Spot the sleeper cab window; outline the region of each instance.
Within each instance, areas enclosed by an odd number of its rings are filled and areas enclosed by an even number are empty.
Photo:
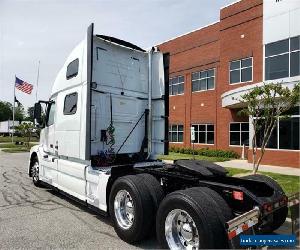
[[[77,92],[76,92],[69,94],[65,96],[64,105],[63,114],[66,115],[71,115],[76,113],[77,109],[77,104],[78,96]]]
[[[69,63],[68,67],[67,65],[66,79],[68,80],[72,78],[77,76],[78,74],[79,63],[79,59],[78,58]]]

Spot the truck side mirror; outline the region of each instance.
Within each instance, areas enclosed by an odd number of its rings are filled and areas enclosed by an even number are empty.
[[[39,103],[35,103],[34,108],[34,118],[39,125],[42,125],[42,108],[40,103],[38,102]]]

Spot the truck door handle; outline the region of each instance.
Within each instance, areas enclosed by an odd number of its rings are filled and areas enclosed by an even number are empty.
[[[53,144],[50,144],[50,148],[53,148]]]

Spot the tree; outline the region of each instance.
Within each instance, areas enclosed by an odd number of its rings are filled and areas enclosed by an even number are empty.
[[[300,92],[300,83],[296,84],[293,89],[283,87],[281,83],[272,83],[268,84],[264,83],[263,86],[256,86],[247,93],[242,96],[240,101],[246,105],[239,113],[249,116],[253,127],[252,149],[253,159],[253,173],[256,174],[265,152],[265,148],[268,143],[270,138],[279,118],[283,119],[289,116],[284,114],[299,102]],[[261,130],[263,131],[260,146],[257,142],[258,134]],[[259,157],[257,157],[258,147],[259,145],[261,152]]]
[[[0,101],[0,121],[5,121],[11,119],[12,119],[12,107],[11,103],[2,101]]]
[[[20,104],[17,104],[19,105],[15,107],[15,120],[21,122],[25,119],[25,111],[23,106],[20,102]]]
[[[30,147],[30,143],[32,136],[32,135],[35,131],[35,128],[32,122],[25,122],[17,126],[16,127],[16,131],[20,133],[22,137],[25,137],[27,139],[25,143],[25,145],[28,149]]]
[[[34,122],[34,107],[28,107],[27,111],[27,115],[25,119],[25,120],[29,121]]]

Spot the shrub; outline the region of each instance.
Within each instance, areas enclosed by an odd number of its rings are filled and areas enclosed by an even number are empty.
[[[180,153],[185,154],[193,154],[193,151],[195,155],[200,155],[209,157],[213,157],[232,158],[239,158],[239,155],[234,151],[230,150],[226,150],[212,149],[206,148],[194,149],[194,150],[191,148],[184,148],[170,147],[170,152]]]

